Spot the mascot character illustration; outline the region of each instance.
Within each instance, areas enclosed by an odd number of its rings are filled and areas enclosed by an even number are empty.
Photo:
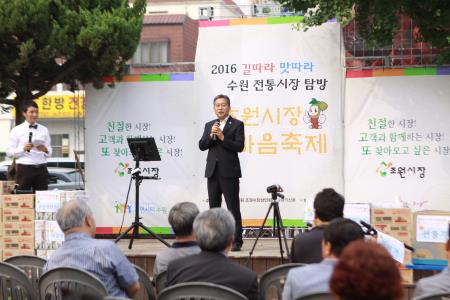
[[[322,128],[321,124],[325,123],[326,117],[323,113],[328,107],[328,104],[322,101],[318,101],[316,98],[312,98],[312,100],[308,103],[311,105],[309,109],[305,112],[303,119],[306,124],[309,124],[309,128],[314,129],[320,129]]]

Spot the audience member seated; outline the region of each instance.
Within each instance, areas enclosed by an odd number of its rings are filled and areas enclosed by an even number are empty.
[[[319,263],[322,259],[321,245],[323,236],[323,232],[328,223],[335,218],[342,218],[345,201],[343,196],[339,194],[332,188],[325,188],[315,196],[314,203],[314,221],[313,228],[307,232],[301,233],[294,238],[291,248],[291,262],[302,263]]]
[[[310,294],[319,293],[324,293],[329,292],[329,282],[333,269],[337,262],[337,259],[345,247],[353,241],[364,239],[364,233],[360,226],[352,220],[343,218],[340,218],[332,220],[324,230],[322,246],[323,259],[320,263],[312,264],[306,266],[295,268],[289,271],[283,291],[283,300],[287,300],[296,299]]]
[[[56,215],[57,221],[65,236],[64,245],[57,249],[49,259],[44,267],[44,272],[60,267],[72,267],[81,269],[90,272],[101,280],[106,288],[109,296],[133,297],[139,289],[138,276],[133,266],[124,255],[115,243],[105,240],[100,240],[94,239],[96,228],[96,224],[91,210],[85,201],[78,200],[73,200],[65,203],[58,211]]]
[[[335,268],[330,281],[330,288],[335,299],[342,300],[395,300],[402,299],[403,291],[401,275],[395,261],[384,247],[374,242],[356,241],[345,248]]]
[[[103,300],[103,297],[100,297],[89,294],[71,290],[67,289],[62,289],[61,292],[61,299],[68,300]]]
[[[231,249],[233,241],[235,226],[234,218],[230,212],[222,208],[214,208],[203,212],[198,215],[194,222],[194,233],[198,243],[202,251],[198,254],[193,255],[175,260],[169,263],[167,271],[167,286],[187,282],[208,282],[229,287],[241,293],[250,299],[258,299],[258,294],[257,275],[247,268],[232,261],[227,258],[227,254]]]
[[[444,293],[450,293],[450,270],[448,266],[440,273],[426,278],[420,279],[417,283],[415,288],[414,297],[420,297],[427,296],[435,294]],[[450,261],[450,239],[446,242],[447,260]]]
[[[198,207],[194,203],[188,202],[182,202],[174,205],[169,212],[168,220],[175,234],[175,241],[170,248],[157,254],[154,266],[154,277],[163,272],[166,271],[168,263],[173,260],[193,254],[197,254],[201,251],[196,241],[195,236],[193,233],[193,223],[196,217],[199,213]]]

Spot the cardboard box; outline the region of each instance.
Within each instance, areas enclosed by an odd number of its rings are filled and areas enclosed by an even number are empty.
[[[384,233],[393,237],[410,246],[412,246],[412,211],[408,208],[373,208],[371,216],[374,227]],[[405,253],[404,264],[410,264],[412,260],[412,255],[411,251],[405,249]],[[409,280],[409,277],[405,278]],[[406,274],[407,272],[403,272]]]
[[[47,250],[36,250],[36,256],[44,259],[47,259]]]
[[[405,249],[404,265],[407,265],[412,263],[412,259],[413,253],[409,250]]]
[[[36,256],[43,258],[47,260],[49,259],[54,252],[56,250],[36,250]]]
[[[50,212],[36,212],[35,220],[56,220],[56,213]]]
[[[29,209],[33,209],[34,207],[34,195],[32,194],[19,194],[15,195],[2,195],[0,196],[0,200],[3,204],[3,208],[14,208],[23,209],[25,208]]]
[[[371,218],[373,223],[384,224],[394,224],[398,226],[404,224],[411,223],[412,218],[412,214],[410,208],[397,208],[399,209],[391,208],[373,208],[372,211]]]
[[[11,194],[11,193],[15,186],[15,181],[0,181],[0,195],[4,195]]]
[[[35,245],[36,249],[42,249],[41,244],[44,240],[45,226],[45,221],[43,220],[35,220]]]
[[[401,208],[397,209],[389,208],[372,208],[372,219],[373,225],[376,229],[397,239],[409,245],[413,244],[412,243],[412,211],[408,208]]]
[[[3,211],[3,222],[5,223],[30,222],[34,222],[35,218],[35,214],[33,209],[28,209],[8,208],[4,208]]]
[[[5,249],[4,251],[3,249],[3,260],[5,260],[5,259],[13,256],[26,255],[35,255],[35,251],[33,250],[9,250]]]
[[[34,237],[3,237],[3,244],[4,242],[3,248],[5,251],[8,250],[33,250],[34,252]]]
[[[400,272],[402,279],[402,283],[405,284],[414,284],[413,271],[412,269],[407,269],[403,267],[400,267]]]
[[[3,236],[6,237],[22,236],[25,237],[33,237],[34,239],[35,232],[34,223],[32,222],[22,222],[18,223],[5,223],[3,229]]]
[[[52,212],[56,213],[57,211],[61,206],[61,195],[62,191],[54,190],[50,191],[36,191],[36,200],[35,202],[36,212],[46,212],[50,213]]]
[[[64,240],[64,234],[61,230],[57,222],[58,221],[45,221],[45,230],[44,239],[48,241],[52,241],[63,242]]]
[[[413,246],[415,249],[413,256],[413,264],[419,264],[442,265],[447,265],[447,253],[445,248],[445,244],[449,238],[448,226],[450,218],[450,211],[440,211],[428,210],[426,211],[419,211],[414,213],[413,218],[413,225],[414,229],[413,236]]]
[[[59,248],[63,244],[64,240],[64,234],[60,229],[56,221],[36,220],[35,223],[35,248],[39,250],[51,250]]]

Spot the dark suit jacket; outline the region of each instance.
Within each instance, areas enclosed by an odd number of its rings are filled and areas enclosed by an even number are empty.
[[[323,232],[327,225],[321,225],[314,228],[307,232],[302,233],[296,236],[295,237],[292,243],[291,250],[291,262],[300,263],[304,263],[308,264],[313,263],[318,263],[322,261],[322,246]]]
[[[167,271],[167,286],[187,282],[206,282],[218,284],[231,288],[241,293],[251,299],[258,299],[258,290],[257,275],[253,271],[230,260],[222,253],[216,252],[202,251],[201,253],[178,259],[169,263]]]
[[[211,178],[213,174],[217,163],[219,166],[220,173],[219,175],[226,178],[240,178],[242,175],[238,156],[238,152],[242,152],[244,148],[244,142],[245,138],[244,129],[244,125],[242,121],[235,119],[230,116],[223,130],[224,140],[220,142],[220,139],[212,140],[209,135],[212,127],[217,120],[217,119],[211,121],[205,124],[204,132],[199,142],[199,146],[200,150],[204,151],[209,149],[207,157],[207,162],[205,172],[205,177]]]

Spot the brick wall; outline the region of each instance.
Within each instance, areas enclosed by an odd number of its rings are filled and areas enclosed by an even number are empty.
[[[194,62],[197,44],[198,34],[198,21],[186,18],[184,24],[148,24],[144,25],[141,34],[141,42],[162,41],[169,41],[168,63],[186,62]],[[165,68],[160,67],[144,68],[130,68],[130,74],[155,73],[178,72],[190,72],[194,71],[193,65],[185,66],[172,66]]]

